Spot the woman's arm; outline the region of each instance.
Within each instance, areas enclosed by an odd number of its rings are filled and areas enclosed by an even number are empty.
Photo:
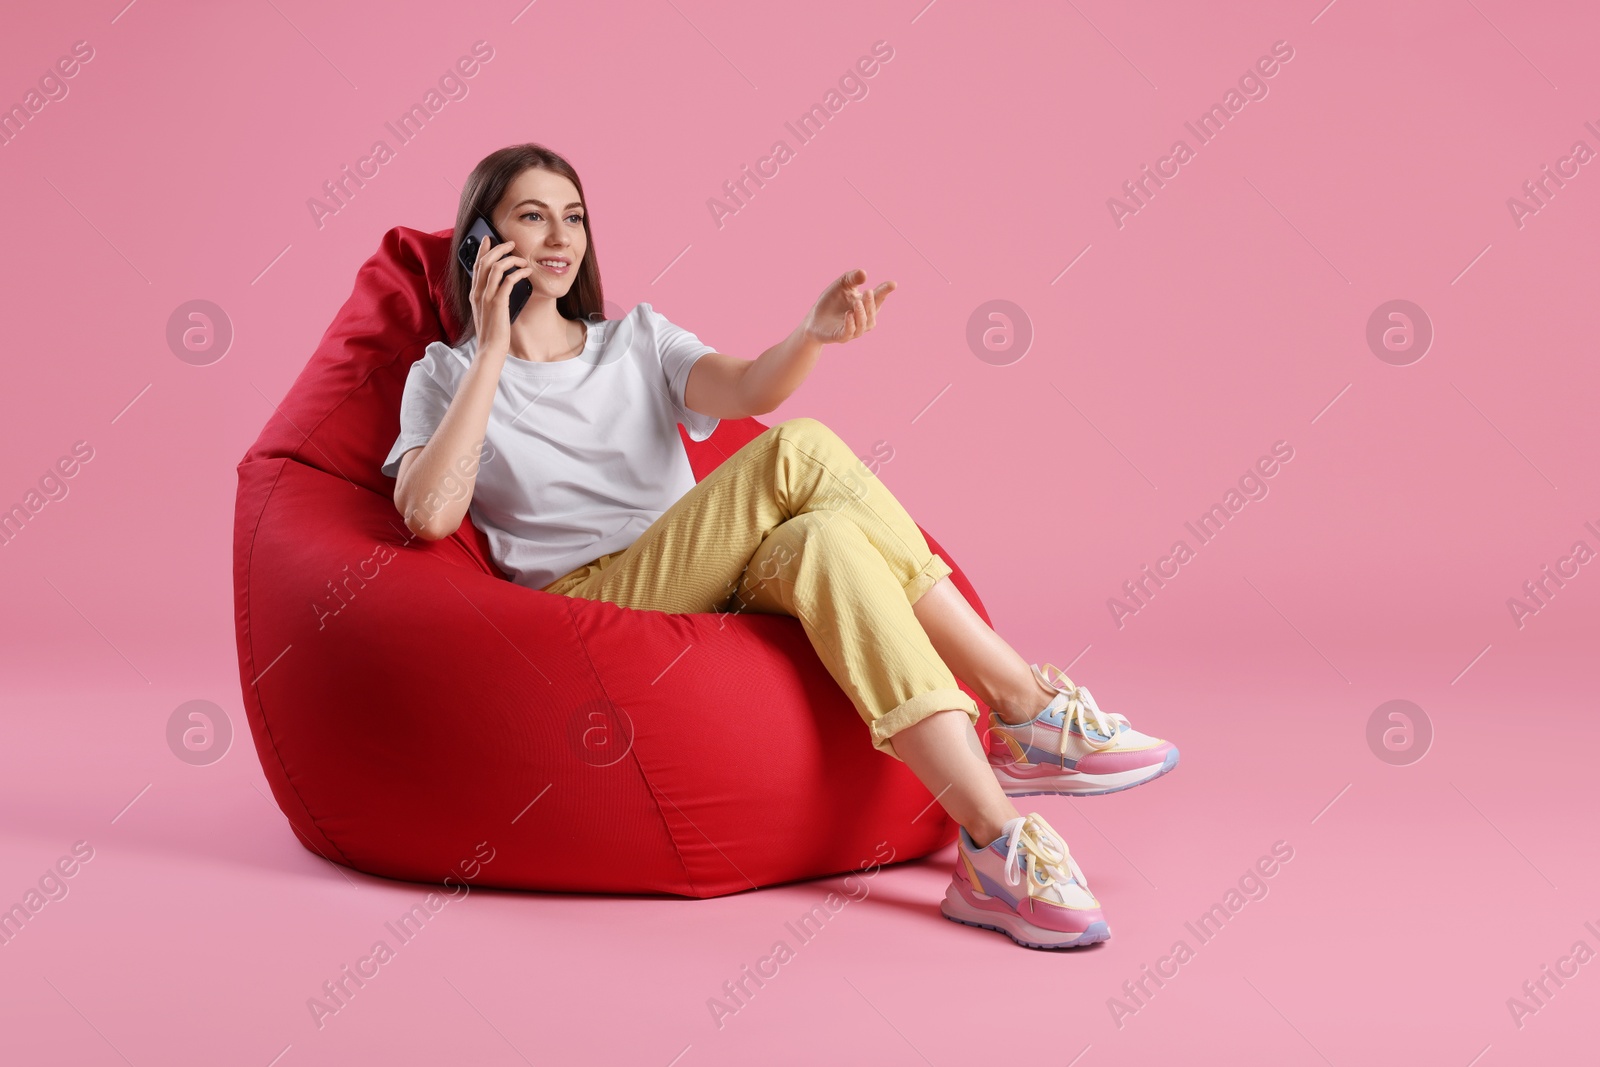
[[[792,394],[811,372],[823,344],[847,342],[875,327],[877,310],[896,285],[890,280],[863,294],[856,288],[867,280],[863,269],[849,271],[828,286],[801,323],[790,335],[752,361],[711,351],[696,360],[685,386],[685,403],[691,410],[719,418],[734,419],[771,412]]]
[[[487,240],[480,241],[471,295],[477,345],[473,358],[437,428],[425,445],[406,451],[398,465],[394,501],[410,531],[425,540],[439,540],[456,532],[470,505],[490,411],[510,345],[509,293],[516,283],[533,271],[525,258],[511,254],[515,244],[508,241],[490,248]],[[489,282],[508,263],[518,267],[504,274],[497,286]]]
[[[435,432],[425,445],[408,450],[399,460],[394,501],[410,531],[424,540],[432,541],[447,537],[458,529],[470,505],[488,420],[506,354],[479,351],[474,357]]]

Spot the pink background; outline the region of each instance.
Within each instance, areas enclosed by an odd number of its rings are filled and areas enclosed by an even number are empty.
[[[10,508],[80,439],[95,456],[0,554],[1,904],[8,906],[79,839],[96,855],[0,954],[0,1059],[21,1063],[933,1063],[1002,1062],[994,1043],[1043,1062],[1556,1063],[1592,1052],[1600,962],[1590,962],[1519,1028],[1505,1003],[1600,924],[1593,761],[1600,564],[1590,563],[1519,629],[1506,602],[1581,539],[1598,551],[1594,276],[1600,181],[1592,161],[1519,229],[1506,202],[1580,140],[1600,151],[1594,16],[1569,3],[1288,4],[902,3],[369,4],[337,10],[302,0],[240,5],[109,1],[13,15],[0,39],[0,105],[17,101],[79,39],[96,54],[0,155],[9,349],[0,443],[0,507]],[[650,303],[722,351],[752,357],[790,331],[828,280],[853,266],[900,284],[869,337],[827,350],[807,384],[770,418],[820,417],[863,454],[893,449],[879,474],[970,574],[999,628],[1029,660],[1068,663],[1101,703],[1182,746],[1180,771],[1150,788],[1094,800],[1030,799],[1067,837],[1109,914],[1114,940],[1075,954],[1031,953],[937,915],[952,853],[887,869],[719,1030],[705,1004],[840,879],[697,902],[482,892],[452,904],[319,1031],[304,1004],[426,891],[330,866],[301,848],[272,804],[247,735],[210,767],[174,759],[163,734],[174,707],[193,698],[219,702],[243,732],[229,574],[235,464],[292,381],[387,228],[450,226],[460,180],[488,150],[525,139],[552,145],[581,171],[611,304]],[[1225,530],[1120,629],[1105,604],[1280,439],[1295,456]],[[1120,230],[1105,205],[1280,39],[1295,50],[1267,88]],[[320,230],[305,204],[480,39],[495,57]],[[880,39],[895,52],[818,137],[719,229],[706,204],[778,137]],[[1251,865],[1281,839],[1295,859],[1120,1029],[1107,1006]],[[1391,698],[1419,704],[1436,733],[1425,759],[1392,767],[1367,748],[1367,717]],[[236,336],[211,366],[181,363],[164,340],[169,314],[197,297],[224,307]],[[1421,361],[1393,367],[1366,346],[1367,317],[1392,298],[1420,304],[1436,333]],[[967,346],[968,318],[994,298],[1020,305],[1035,335],[1024,357],[996,367]]]

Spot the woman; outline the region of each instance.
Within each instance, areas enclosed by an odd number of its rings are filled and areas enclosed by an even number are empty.
[[[696,484],[676,431],[680,421],[695,441],[709,437],[720,419],[761,415],[776,409],[806,378],[824,345],[849,342],[873,328],[893,281],[862,293],[865,273],[854,269],[831,283],[791,334],[752,361],[715,352],[643,302],[616,321],[601,321],[602,289],[581,183],[568,161],[539,144],[504,148],[480,161],[462,191],[450,258],[478,215],[488,219],[505,243],[481,242],[472,274],[452,269],[448,295],[458,322],[472,324],[453,348],[437,341],[409,370],[397,438],[382,470],[396,479],[395,502],[411,531],[429,541],[451,535],[470,507],[497,563],[520,585],[665,613],[750,610],[798,617],[819,656],[867,723],[874,747],[906,763],[960,826],[957,868],[941,911],[955,921],[1002,931],[1030,948],[1079,946],[1110,936],[1098,904],[1061,837],[1038,814],[1020,815],[1010,795],[1105,793],[1149,781],[1177,764],[1175,747],[1132,730],[1123,716],[1106,714],[1062,672],[1025,663],[971,608],[902,506],[835,434],[815,419],[794,418],[769,427]],[[988,727],[1009,755],[984,758],[973,732],[979,708],[957,685],[953,670],[992,708]],[[525,278],[533,293],[512,323],[509,292]]]

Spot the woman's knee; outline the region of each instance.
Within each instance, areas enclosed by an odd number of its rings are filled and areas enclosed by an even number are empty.
[[[780,441],[787,442],[804,461],[819,464],[827,469],[841,481],[850,494],[859,499],[866,497],[871,471],[838,434],[821,421],[810,417],[797,417],[778,423],[771,429]]]
[[[783,535],[780,540],[795,555],[809,552],[815,555],[835,556],[870,546],[858,524],[837,510],[802,513],[787,520],[778,527]]]
[[[784,579],[792,582],[800,565],[827,566],[850,557],[858,558],[871,546],[857,525],[835,510],[799,514],[780,524],[766,540],[748,569],[761,579]]]

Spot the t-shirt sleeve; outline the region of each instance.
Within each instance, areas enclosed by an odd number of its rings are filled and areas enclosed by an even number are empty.
[[[646,302],[640,308],[652,326],[665,381],[679,420],[687,430],[692,441],[703,441],[710,437],[720,422],[719,418],[692,411],[685,402],[687,380],[694,363],[703,355],[716,349],[704,343],[694,334],[670,322]]]
[[[453,395],[456,376],[452,374],[455,352],[442,342],[432,342],[423,357],[414,362],[409,370],[400,408],[400,432],[381,468],[381,473],[388,478],[397,478],[400,458],[409,450],[426,444],[437,428],[448,408]]]

